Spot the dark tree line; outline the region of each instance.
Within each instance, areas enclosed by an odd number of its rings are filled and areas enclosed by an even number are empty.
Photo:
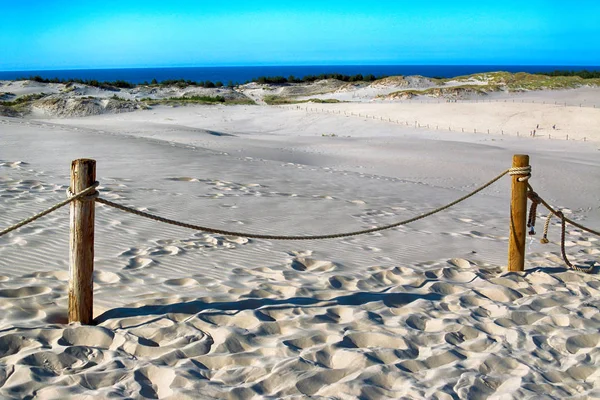
[[[70,83],[74,83],[83,84],[91,86],[109,89],[120,88],[134,88],[136,85],[129,82],[123,80],[107,81],[90,80],[86,80],[75,78],[66,79],[54,78],[43,78],[38,75],[36,76],[24,77],[20,77],[16,79],[17,81],[22,80],[29,80],[42,83],[61,83],[65,84]]]
[[[262,76],[254,79],[250,82],[255,82],[263,84],[274,84],[297,83],[307,83],[314,82],[318,80],[329,79],[334,79],[346,82],[371,82],[386,77],[382,76],[377,77],[372,74],[366,75],[359,74],[353,75],[346,75],[335,73],[330,73],[332,74],[308,75],[301,78],[297,78],[292,75],[288,77],[278,76],[268,77]]]
[[[219,88],[225,86],[221,81],[213,82],[209,80],[203,81],[197,81],[181,79],[169,79],[161,81],[154,79],[150,82],[146,81],[140,84],[132,83],[124,80],[106,81],[100,81],[93,79],[87,79],[71,78],[67,79],[59,78],[45,78],[38,75],[27,77],[20,77],[15,80],[29,80],[42,83],[60,83],[65,84],[72,83],[83,84],[109,90],[113,90],[121,88],[130,89],[141,85],[150,86],[177,86],[182,87],[191,86],[195,86],[207,88]],[[297,78],[292,75],[288,77],[278,76],[269,77],[261,76],[245,83],[254,82],[265,84],[307,83],[325,79],[334,79],[346,82],[371,82],[384,77],[384,76],[377,77],[373,74],[365,75],[360,74],[354,75],[346,75],[335,73],[330,74],[308,75],[301,78]],[[226,86],[231,88],[236,85],[230,80]]]
[[[68,78],[70,79],[54,78],[44,78],[38,75],[39,76],[20,77],[15,80],[29,80],[42,83],[59,83],[66,84],[71,83],[84,84],[90,86],[111,90],[118,88],[134,88],[141,85],[150,86],[169,86],[174,85],[182,87],[191,86],[196,86],[208,88],[215,88],[224,87],[223,83],[219,81],[215,82],[209,81],[196,81],[180,79],[175,79],[165,80],[158,82],[155,78],[149,83],[146,81],[140,84],[134,84],[124,80],[106,81],[100,81],[91,79]],[[233,83],[229,82],[228,87],[234,87]]]
[[[600,78],[600,71],[594,70],[595,71],[581,70],[577,71],[571,70],[556,70],[552,72],[542,72],[534,73],[540,75],[544,75],[556,77],[561,76],[578,76],[584,79]]]

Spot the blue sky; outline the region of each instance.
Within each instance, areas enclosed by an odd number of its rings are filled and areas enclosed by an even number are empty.
[[[17,70],[175,66],[266,65],[374,64],[600,65],[600,0],[581,0],[576,7],[566,0],[438,1],[353,1],[302,0],[292,1],[211,0],[82,1],[44,0],[20,1],[0,0],[2,19],[0,26],[0,70]]]

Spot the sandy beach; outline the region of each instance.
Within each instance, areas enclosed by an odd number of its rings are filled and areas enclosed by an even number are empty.
[[[361,236],[315,241],[281,241],[217,235],[165,225],[98,204],[96,210],[94,293],[95,326],[67,325],[69,262],[69,214],[67,206],[0,239],[0,398],[73,398],[380,399],[600,399],[600,283],[597,266],[591,275],[567,269],[560,255],[560,220],[551,220],[548,245],[539,242],[547,210],[539,207],[535,235],[527,238],[526,272],[507,272],[510,179],[505,177],[491,187],[451,209],[412,224]],[[530,154],[533,173],[530,182],[541,196],[572,219],[597,230],[600,226],[600,87],[491,94],[485,97],[390,99],[394,85],[344,88],[299,97],[341,102],[268,105],[263,102],[272,89],[249,85],[223,94],[236,100],[246,96],[259,104],[217,105],[156,105],[141,108],[136,99],[150,94],[122,91],[127,111],[107,105],[112,94],[83,86],[76,89],[76,99],[94,95],[103,108],[96,115],[56,114],[57,101],[37,106],[26,116],[0,116],[0,229],[65,199],[72,159],[95,158],[101,197],[172,219],[234,231],[281,235],[313,235],[366,229],[399,221],[428,211],[463,196],[510,167],[513,154]],[[598,265],[600,239],[569,225],[565,244],[570,261],[578,265]],[[0,92],[12,92],[16,98],[41,91],[61,96],[65,85],[1,83]],[[187,95],[184,89],[160,96]]]

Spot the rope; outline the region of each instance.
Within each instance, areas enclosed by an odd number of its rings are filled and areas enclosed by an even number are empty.
[[[563,260],[568,267],[576,271],[587,273],[592,273],[594,266],[584,267],[573,265],[568,259],[565,248],[566,230],[566,224],[567,222],[587,232],[600,236],[600,232],[594,230],[583,226],[565,217],[562,211],[556,210],[548,204],[545,200],[538,196],[537,198],[541,204],[543,204],[550,212],[547,218],[544,229],[544,235],[541,241],[543,243],[548,243],[547,234],[550,221],[552,215],[555,215],[561,219],[561,253]],[[535,193],[529,183],[527,183],[529,190]]]
[[[99,184],[98,182],[74,195],[70,188],[66,189],[68,198],[33,216],[19,222],[0,231],[0,237],[36,220],[76,200],[85,201],[95,201],[120,210],[161,222],[173,225],[211,233],[260,239],[277,240],[305,240],[328,239],[353,236],[381,231],[408,224],[435,214],[451,207],[473,196],[491,185],[508,173],[512,176],[517,175],[525,175],[517,179],[521,181],[527,181],[531,175],[531,167],[514,167],[507,170],[473,191],[446,205],[417,216],[392,224],[358,231],[323,235],[301,236],[290,236],[255,234],[224,230],[186,223],[158,216],[116,203],[99,197],[99,193],[95,189]],[[571,264],[567,257],[565,249],[566,222],[586,232],[600,236],[600,232],[584,226],[564,216],[562,212],[554,209],[534,191],[531,185],[527,182],[528,192],[528,197],[532,202],[527,225],[530,229],[529,235],[535,234],[535,223],[538,204],[543,204],[549,211],[544,227],[542,243],[548,243],[547,235],[551,218],[554,214],[561,219],[561,251],[563,260],[568,267],[574,270],[587,273],[592,273],[593,267],[582,267]]]
[[[529,229],[529,235],[535,235],[535,225],[537,213],[537,207],[540,202],[539,197],[536,193],[532,191],[528,191],[527,196],[532,201],[529,213],[529,217],[527,222],[527,226]]]
[[[389,225],[358,231],[343,233],[321,235],[305,236],[290,236],[272,235],[256,234],[216,229],[203,226],[190,224],[158,216],[129,207],[101,198],[97,198],[96,202],[130,213],[157,221],[177,226],[210,233],[244,237],[249,238],[273,240],[306,240],[329,239],[360,235],[390,229],[399,226],[405,225],[430,216],[447,209],[469,198],[488,187],[507,174],[510,170],[506,170],[499,175],[468,194],[444,206],[435,209],[426,213]]]
[[[36,220],[68,204],[73,201],[84,197],[91,193],[98,186],[98,182],[95,182],[93,185],[87,188],[75,195],[71,195],[66,199],[43,211],[33,216],[19,222],[1,231],[0,232],[0,237],[10,232],[19,228]]]
[[[531,176],[531,166],[527,166],[523,167],[511,167],[508,171],[509,175],[513,176],[516,175],[525,175],[516,179],[520,182],[522,182],[527,181]]]
[[[600,236],[600,232],[590,228],[584,226],[568,218],[563,215],[563,217],[565,221],[574,226],[582,230],[595,235]],[[540,197],[539,199],[541,204],[543,204],[549,211],[555,215],[557,215],[558,211],[553,209],[544,199]],[[528,184],[528,188],[533,191],[533,189],[529,183]]]
[[[553,215],[553,213],[551,212],[549,212],[544,226],[543,236],[541,240],[539,241],[543,244],[545,244],[549,243],[549,240],[547,239],[548,231],[551,219]]]
[[[99,193],[98,191],[94,191],[94,192],[88,195],[80,197],[80,201],[92,201],[98,198],[99,197]],[[71,197],[75,194],[72,192],[70,187],[66,189],[66,193],[67,197]],[[95,187],[98,186],[98,182],[95,182]]]
[[[590,274],[593,270],[593,265],[588,267],[583,267],[571,264],[567,257],[565,249],[565,241],[566,223],[566,219],[561,211],[557,211],[556,214],[561,220],[561,251],[562,257],[566,265],[570,268],[577,271],[586,273]]]

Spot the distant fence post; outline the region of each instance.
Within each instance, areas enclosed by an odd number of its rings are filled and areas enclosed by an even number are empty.
[[[87,325],[91,324],[93,319],[93,272],[94,250],[94,229],[95,201],[82,198],[71,202],[70,207],[70,270],[69,293],[69,304],[68,317],[69,323],[78,322]],[[70,187],[72,193],[76,194],[93,185],[96,178],[96,161],[89,159],[80,159],[72,161]]]
[[[527,181],[520,182],[518,179],[524,175],[511,175],[512,180],[510,212],[510,227],[509,244],[508,267],[508,271],[524,271],[525,250],[526,228],[527,206]],[[512,167],[525,167],[529,166],[529,155],[514,155],[513,160]]]

